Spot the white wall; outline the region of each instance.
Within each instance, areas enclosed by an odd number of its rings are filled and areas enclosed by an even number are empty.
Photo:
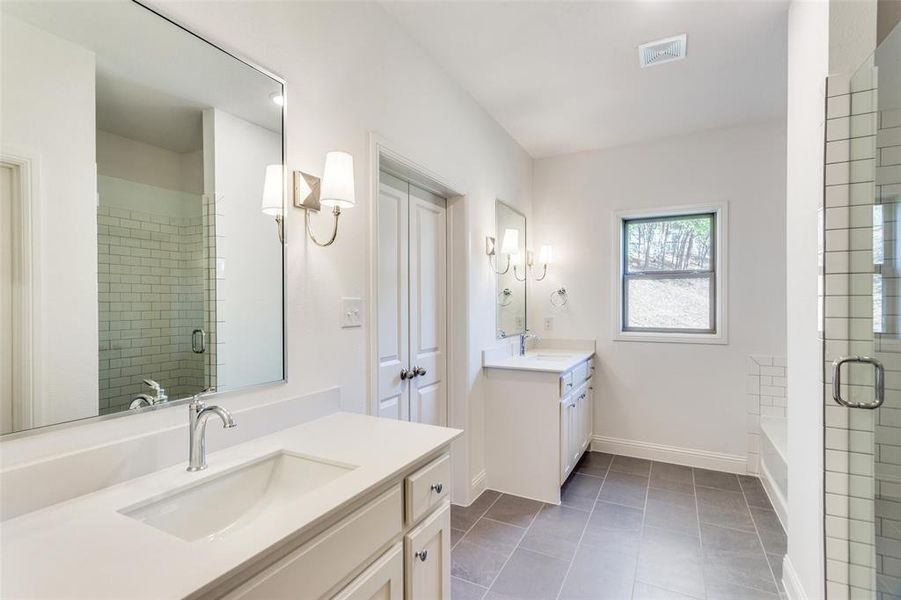
[[[784,231],[784,123],[774,122],[706,132],[613,149],[538,160],[534,169],[532,245],[553,244],[556,259],[545,281],[532,285],[530,321],[540,336],[564,338],[593,338],[597,340],[599,376],[595,385],[595,435],[724,455],[742,468],[747,450],[744,377],[749,354],[783,354],[785,346]],[[728,254],[728,345],[710,345],[611,341],[614,330],[612,275],[618,266],[611,241],[613,210],[664,207],[726,201],[729,207]],[[566,285],[570,300],[564,311],[553,312],[548,299],[552,289]],[[543,331],[544,316],[554,316],[554,331]]]
[[[817,296],[819,226],[817,212],[822,201],[823,183],[825,81],[828,65],[828,6],[824,3],[795,1],[789,10],[787,125],[786,238],[787,347],[788,385],[788,551],[784,574],[788,590],[800,585],[799,592],[812,599],[822,597],[824,592],[823,549],[822,385],[821,381],[823,349],[818,337]]]
[[[367,298],[368,214],[372,207],[368,168],[368,133],[375,130],[397,149],[466,192],[461,218],[466,230],[454,237],[461,241],[462,259],[469,269],[465,284],[470,304],[459,308],[458,315],[469,315],[468,364],[454,393],[453,424],[465,426],[465,439],[455,447],[454,462],[457,501],[468,501],[469,483],[484,467],[480,350],[495,342],[494,277],[484,255],[484,236],[493,231],[495,198],[499,197],[529,214],[532,160],[485,111],[418,47],[376,3],[348,3],[154,2],[155,7],[212,40],[247,57],[284,77],[288,81],[287,165],[320,176],[327,150],[346,149],[355,156],[357,207],[342,212],[340,233],[334,246],[322,249],[305,239],[303,211],[290,209],[286,216],[287,256],[288,384],[249,393],[262,402],[341,384],[343,408],[363,412],[367,407],[369,322],[361,329],[340,329],[336,302],[343,296]],[[321,238],[332,224],[328,215],[316,215],[315,224]]]
[[[216,254],[217,266],[216,297],[216,379],[218,389],[225,390],[279,380],[283,377],[282,349],[282,250],[274,217],[261,213],[260,208],[266,165],[282,163],[282,141],[280,135],[220,110],[210,109],[204,113],[204,132],[210,143],[207,154],[212,188],[205,191],[216,196]]]
[[[202,150],[184,153],[179,153],[97,129],[96,145],[98,174],[167,189],[199,194],[203,192]]]
[[[1,20],[0,125],[3,152],[9,151],[35,158],[39,176],[37,249],[38,327],[36,343],[40,360],[36,396],[37,424],[54,423],[98,414],[98,347],[94,57],[93,53],[33,27],[6,14]]]

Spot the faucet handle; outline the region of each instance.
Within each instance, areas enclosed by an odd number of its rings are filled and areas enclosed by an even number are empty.
[[[205,398],[210,395],[216,392],[216,387],[210,387],[203,389],[192,396],[191,406],[195,406],[201,408],[205,407]]]
[[[159,383],[154,380],[150,379],[144,379],[142,382],[156,392],[160,392],[163,388]]]

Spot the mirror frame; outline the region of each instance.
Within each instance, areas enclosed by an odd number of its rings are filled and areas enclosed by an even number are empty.
[[[281,85],[284,102],[281,108],[281,125],[283,178],[282,185],[282,213],[286,216],[288,207],[287,164],[287,135],[286,130],[288,97],[287,82],[283,77],[243,56],[239,53],[225,48],[205,38],[181,22],[138,0],[123,0],[133,4],[176,27],[202,42],[264,75]],[[103,415],[88,417],[44,425],[0,435],[0,442],[33,436],[59,430],[108,420],[153,412],[179,406],[185,406],[191,401],[191,397],[176,399],[160,404]],[[209,392],[211,398],[226,397],[236,393],[250,392],[268,387],[281,386],[288,383],[287,326],[287,228],[283,228],[281,260],[282,358],[282,379],[250,385],[232,390]]]
[[[528,269],[524,267],[526,280],[522,282],[524,293],[523,303],[524,319],[523,331],[509,334],[505,332],[502,336],[498,316],[498,312],[497,296],[500,291],[498,285],[497,262],[495,262],[495,292],[494,296],[495,316],[495,339],[499,340],[524,335],[528,330]],[[501,240],[499,239],[498,226],[498,210],[501,206],[514,213],[522,217],[523,223],[523,250],[527,254],[528,226],[528,221],[525,214],[502,200],[496,198],[495,203],[495,232],[496,247],[500,248]]]

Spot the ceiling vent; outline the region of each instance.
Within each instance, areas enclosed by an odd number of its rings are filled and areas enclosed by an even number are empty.
[[[640,45],[639,49],[640,66],[644,68],[683,59],[686,55],[687,33],[676,36]]]

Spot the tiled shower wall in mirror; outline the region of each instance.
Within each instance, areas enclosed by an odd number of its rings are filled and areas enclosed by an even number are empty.
[[[203,326],[203,264],[201,200],[199,195],[175,191],[104,176],[99,176],[98,239],[100,356],[100,414],[124,410],[137,393],[149,391],[142,381],[150,378],[160,383],[171,398],[182,397],[204,388],[204,356],[191,351],[192,330]],[[124,208],[130,204],[142,205],[143,211]]]

